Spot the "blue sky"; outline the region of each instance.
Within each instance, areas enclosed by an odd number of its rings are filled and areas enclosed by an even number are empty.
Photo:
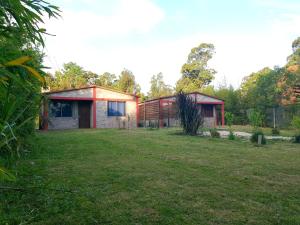
[[[217,86],[226,78],[227,82],[237,87],[245,76],[266,66],[284,65],[287,56],[291,53],[291,43],[300,33],[300,2],[293,0],[233,0],[229,1],[203,0],[191,0],[187,1],[177,0],[110,0],[105,1],[93,0],[58,0],[50,2],[61,7],[62,13],[62,19],[46,21],[47,30],[56,36],[46,38],[47,47],[46,52],[47,56],[46,63],[54,70],[60,69],[63,63],[74,61],[86,69],[99,73],[107,71],[118,75],[123,68],[133,71],[144,92],[148,91],[151,76],[160,72],[164,74],[165,81],[173,86],[180,77],[180,68],[185,61],[191,48],[196,46],[203,42],[210,42],[216,46],[216,54],[209,65],[218,71],[213,84]]]

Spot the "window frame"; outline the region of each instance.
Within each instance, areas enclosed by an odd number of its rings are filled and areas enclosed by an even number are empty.
[[[58,118],[69,118],[73,117],[73,103],[72,101],[62,100],[51,100],[50,105],[50,109],[51,117]],[[70,108],[70,112],[66,113],[67,112],[63,112],[64,106],[63,108],[63,104],[69,104]],[[52,112],[53,108],[52,110],[53,105],[56,109],[55,112]],[[58,102],[59,106],[54,106],[56,102],[56,105]],[[59,116],[58,114],[59,112]],[[57,110],[58,109],[60,110]]]
[[[111,100],[113,101],[107,101],[107,116],[110,117],[122,117],[126,116],[126,101],[117,101]],[[110,110],[110,103],[116,103],[117,105],[117,113],[119,113],[121,114],[116,114],[112,114]],[[124,111],[123,109],[124,113],[122,114],[120,113],[119,109],[120,109],[119,106],[119,104],[123,104],[124,106]]]
[[[208,118],[213,118],[214,116],[214,105],[212,104],[203,104],[201,107],[202,116]],[[209,108],[211,107],[211,111],[207,109]]]

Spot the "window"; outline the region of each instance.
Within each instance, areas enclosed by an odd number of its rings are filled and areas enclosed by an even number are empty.
[[[213,117],[213,107],[215,106],[211,105],[202,105],[202,115],[205,117]]]
[[[109,101],[108,104],[108,116],[125,116],[125,102]]]
[[[50,113],[52,117],[72,117],[72,102],[68,101],[51,101],[50,106]]]

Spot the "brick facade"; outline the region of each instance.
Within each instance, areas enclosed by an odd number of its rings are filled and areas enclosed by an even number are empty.
[[[79,121],[80,119],[78,111],[78,104],[82,101],[88,101],[90,104],[89,112],[90,110],[90,127],[101,128],[135,128],[137,125],[137,96],[124,93],[101,87],[92,86],[86,88],[80,89],[76,89],[54,92],[46,93],[50,103],[52,101],[66,101],[71,102],[72,106],[72,117],[56,117],[50,113],[45,113],[48,114],[48,129],[72,129],[79,128]],[[110,101],[125,102],[125,116],[108,116],[108,102]],[[96,110],[93,109],[94,105],[96,106]],[[94,119],[96,119],[96,123],[94,123]],[[48,111],[51,111],[50,106]]]

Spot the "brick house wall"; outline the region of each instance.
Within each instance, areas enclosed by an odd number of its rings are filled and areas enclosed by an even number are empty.
[[[82,101],[86,101],[90,103],[90,128],[133,128],[137,127],[137,105],[138,97],[134,95],[123,93],[106,88],[100,87],[93,86],[84,88],[45,93],[49,100],[49,103],[52,101],[66,101],[71,102],[72,106],[72,117],[56,117],[51,114],[50,103],[48,105],[48,109],[43,109],[45,117],[46,114],[49,120],[48,126],[47,124],[48,129],[72,129],[79,128],[79,123],[78,104]],[[108,116],[108,102],[110,101],[125,102],[125,116]]]

